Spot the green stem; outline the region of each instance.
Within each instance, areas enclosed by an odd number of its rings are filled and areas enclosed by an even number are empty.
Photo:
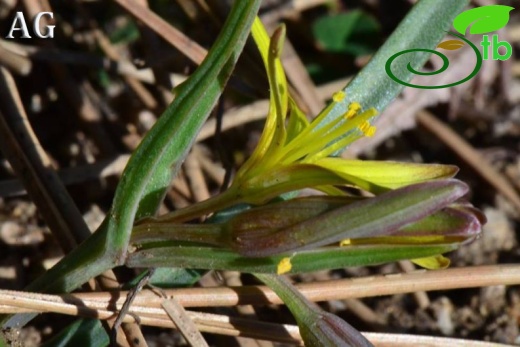
[[[373,346],[363,335],[346,322],[334,315],[324,311],[315,304],[303,296],[285,277],[268,274],[256,274],[254,275],[272,289],[282,300],[289,309],[297,321],[301,335],[306,345],[311,346],[322,346],[326,347],[347,346],[366,347]]]
[[[181,223],[216,212],[241,203],[243,202],[240,196],[239,191],[236,186],[231,186],[229,189],[217,195],[213,196],[208,199],[158,217],[151,217],[143,219],[137,223],[139,225],[143,223]]]
[[[132,233],[131,242],[135,247],[147,243],[166,241],[183,241],[200,243],[224,247],[229,246],[229,242],[222,240],[222,224],[188,224],[166,223],[145,223],[135,226]]]

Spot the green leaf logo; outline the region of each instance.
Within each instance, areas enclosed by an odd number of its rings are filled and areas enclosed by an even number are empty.
[[[499,30],[507,24],[509,20],[509,12],[514,9],[513,7],[500,5],[489,5],[468,10],[458,15],[453,22],[454,28],[460,33],[464,35],[466,34],[466,30],[471,26],[469,34],[483,34]]]

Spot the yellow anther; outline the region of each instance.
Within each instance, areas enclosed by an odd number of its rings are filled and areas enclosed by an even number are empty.
[[[360,110],[361,110],[361,104],[357,102],[351,102],[349,106],[349,110],[353,110],[357,112]]]
[[[277,269],[277,273],[278,275],[287,273],[288,272],[292,269],[291,259],[288,257],[283,257],[278,264]]]
[[[376,127],[371,125],[370,124],[368,121],[364,121],[364,122],[360,124],[358,128],[362,131],[365,136],[370,137],[374,136],[374,135],[376,132]]]
[[[370,137],[374,135],[376,130],[376,127],[371,125],[368,121],[364,121],[363,123],[359,125],[359,129],[365,136]]]
[[[334,93],[332,97],[332,100],[337,103],[338,102],[340,102],[344,100],[346,96],[346,93],[343,91],[339,91],[335,93]]]
[[[359,130],[365,134],[369,129],[371,125],[370,124],[368,121],[365,121],[358,126]]]
[[[346,114],[345,113],[345,118],[350,119],[354,117],[361,109],[361,105],[357,102],[353,102],[348,106],[348,110]]]
[[[370,126],[366,132],[364,132],[364,135],[368,137],[372,137],[375,133],[376,131],[376,127],[374,126]]]

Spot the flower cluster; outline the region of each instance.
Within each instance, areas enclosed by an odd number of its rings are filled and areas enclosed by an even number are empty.
[[[328,106],[310,123],[288,92],[287,82],[280,58],[286,29],[282,25],[269,37],[259,19],[253,24],[252,33],[265,65],[270,87],[270,106],[264,129],[255,151],[239,170],[231,186],[224,192],[205,201],[155,219],[150,223],[180,223],[242,203],[262,205],[283,194],[305,188],[313,188],[331,196],[342,197],[337,209],[326,213],[319,209],[303,207],[307,202],[295,202],[297,208],[282,211],[281,224],[277,226],[272,208],[267,217],[262,208],[240,215],[221,229],[229,239],[222,244],[225,237],[209,237],[212,243],[230,247],[245,256],[263,256],[326,245],[343,239],[341,246],[384,243],[408,244],[462,242],[475,237],[485,219],[478,211],[465,205],[450,206],[467,192],[467,186],[452,178],[458,170],[454,165],[424,164],[376,161],[348,160],[334,156],[354,141],[365,136],[373,136],[376,130],[372,123],[379,112],[373,108],[367,108],[356,102],[350,103],[341,117],[326,122],[330,111],[345,100],[345,92],[341,91],[334,94]],[[340,188],[349,186],[363,190],[373,196],[355,202]],[[425,267],[434,268],[446,266],[447,262],[441,255],[416,261]],[[290,258],[284,258],[281,273],[290,268]],[[428,220],[430,213],[435,215]],[[296,213],[293,219],[290,213]],[[264,224],[266,218],[271,220]]]

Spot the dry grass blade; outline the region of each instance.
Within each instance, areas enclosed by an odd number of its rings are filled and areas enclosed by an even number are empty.
[[[488,342],[483,342],[470,340],[451,338],[428,336],[398,334],[376,333],[363,333],[376,347],[415,347],[419,346],[424,347],[443,347],[447,346],[454,347],[505,347],[510,345]]]
[[[298,284],[298,288],[302,294],[312,301],[342,300],[350,298],[358,298],[408,293],[419,291],[443,290],[503,285],[520,285],[520,265],[494,265],[492,266],[479,266],[431,271],[420,270],[408,273],[366,277],[353,279],[346,279]],[[243,286],[235,287],[189,288],[163,290],[167,298],[174,297],[184,307],[210,307],[223,306],[281,304],[280,300],[271,290],[264,286]],[[115,305],[118,309],[122,306],[127,293],[123,292],[112,293],[108,292],[67,294],[59,295],[48,295],[4,290],[0,290],[0,305],[10,305],[10,298],[14,296],[21,300],[31,300],[36,299],[62,303],[81,301],[85,306],[100,309],[106,309]],[[153,291],[145,290],[136,295],[131,311],[140,314],[148,309],[160,309],[163,298],[159,298]]]
[[[200,346],[203,347],[208,345],[204,338],[199,331],[184,309],[174,298],[162,301],[162,306],[168,315],[175,324],[189,344],[196,347]]]
[[[323,101],[317,93],[316,88],[305,67],[289,40],[290,39],[286,39],[284,50],[282,54],[282,59],[287,77],[296,90],[307,105],[311,114],[315,115],[319,114],[325,105]]]
[[[119,62],[121,57],[108,38],[99,27],[97,23],[82,6],[78,6],[82,13],[83,17],[85,17],[93,31],[93,34],[99,46],[110,59]],[[140,99],[145,106],[150,109],[154,109],[159,105],[151,93],[142,85],[140,81],[129,76],[125,76],[124,79],[128,85]]]
[[[101,111],[88,96],[86,90],[86,86],[90,87],[90,82],[86,80],[78,82],[70,71],[64,66],[51,62],[49,64],[59,90],[63,93],[73,109],[77,110],[80,118],[84,124],[85,129],[94,139],[102,152],[113,156],[116,151],[113,143],[105,128],[98,125],[102,119]],[[23,0],[24,7],[29,15],[30,20],[35,20],[39,12],[54,12],[48,0]],[[44,40],[40,43],[47,48],[54,48],[54,40]],[[45,17],[41,17],[40,25],[50,25],[55,22]]]
[[[24,57],[21,57],[5,48],[1,43],[4,40],[0,40],[0,64],[6,67],[13,72],[24,76],[28,75],[32,69],[32,62],[28,59]]]
[[[191,192],[196,202],[203,201],[207,199],[211,196],[208,189],[205,178],[202,171],[198,157],[195,154],[193,150],[187,157],[185,161],[185,169],[186,175]]]
[[[422,291],[416,291],[415,293],[414,291],[414,296],[417,303],[420,308],[425,308],[429,306],[431,302],[426,292]],[[411,272],[415,270],[416,269],[414,265],[411,261],[407,260],[402,260],[398,262],[398,263],[401,269],[406,272]]]
[[[168,42],[178,49],[197,65],[201,64],[207,53],[205,49],[166,22],[160,17],[147,8],[131,0],[116,0],[114,1],[144,23]]]
[[[232,318],[221,315],[187,311],[188,317],[197,325],[197,329],[204,332],[233,336],[243,336],[285,343],[302,345],[302,341],[297,326],[292,325],[267,323],[237,318]],[[86,307],[81,302],[74,304],[46,301],[45,299],[60,300],[59,296],[42,296],[35,294],[38,298],[18,300],[17,296],[0,294],[0,302],[11,301],[12,306],[0,305],[0,312],[55,312],[64,314],[105,319],[113,317],[116,313],[111,311]],[[468,346],[487,347],[498,347],[506,345],[493,343],[447,338],[427,336],[370,333],[362,333],[376,346],[395,346],[399,347],[414,346],[455,346],[464,347]],[[138,313],[140,324],[145,325],[169,328],[176,328],[172,321],[168,319],[162,309],[145,307]],[[128,323],[135,322],[134,316],[126,315],[123,320]]]
[[[79,211],[52,167],[49,160],[30,126],[13,79],[6,69],[0,67],[0,95],[3,95],[3,101],[0,105],[0,146],[26,188],[33,201],[34,201],[46,222],[55,235],[65,253],[72,251],[78,244],[89,236],[90,232]]]
[[[187,318],[195,323],[198,331],[234,336],[240,336],[300,344],[301,340],[296,326],[276,324],[214,314],[186,311]],[[107,309],[88,306],[84,302],[64,303],[59,296],[30,293],[22,298],[18,298],[16,292],[0,293],[0,313],[31,312],[52,312],[69,315],[100,319],[102,320],[113,319],[118,313]],[[123,317],[123,323],[135,323],[137,316],[140,324],[144,325],[168,328],[178,328],[166,314],[163,308],[138,307],[134,305],[130,311],[132,315],[128,314]],[[9,301],[11,305],[2,305]]]

